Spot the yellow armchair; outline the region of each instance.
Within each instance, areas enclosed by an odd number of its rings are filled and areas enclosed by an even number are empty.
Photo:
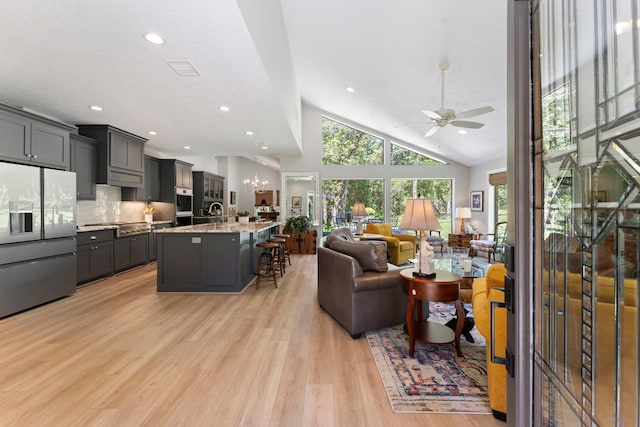
[[[504,288],[504,277],[507,273],[503,263],[497,263],[490,266],[485,277],[476,278],[473,283],[472,300],[475,324],[478,330],[486,339],[488,389],[490,404],[494,417],[506,421],[507,399],[506,367],[502,364],[492,363],[491,358],[491,350],[493,345],[495,356],[504,358],[506,345],[506,308],[497,308],[494,314],[495,342],[491,343],[491,301],[504,302],[504,292],[498,288]]]
[[[379,234],[383,236],[382,238],[387,244],[391,264],[398,265],[407,263],[409,259],[415,258],[416,254],[416,250],[417,236],[406,234],[397,234],[392,232],[391,224],[387,223],[373,224],[375,223],[367,223],[364,232],[374,234]]]

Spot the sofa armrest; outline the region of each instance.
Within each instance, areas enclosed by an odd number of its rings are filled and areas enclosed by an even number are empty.
[[[385,241],[387,244],[388,248],[395,248],[399,246],[400,241],[398,238],[390,236],[382,236],[382,238],[381,239]]]
[[[395,232],[392,236],[400,240],[401,241],[410,241],[416,243],[418,239],[417,236],[416,236],[409,234],[395,234]]]

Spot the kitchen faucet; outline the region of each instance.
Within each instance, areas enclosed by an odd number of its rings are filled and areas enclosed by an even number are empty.
[[[209,207],[208,211],[210,215],[221,216],[223,207],[221,203],[217,202],[212,202]]]

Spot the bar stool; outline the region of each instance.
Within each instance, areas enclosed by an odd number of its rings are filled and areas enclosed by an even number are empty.
[[[279,234],[274,234],[273,237],[275,237],[285,239],[285,241],[282,245],[283,259],[285,259],[289,264],[291,266],[290,252],[288,247],[288,243],[287,239],[289,239],[291,235],[287,234],[281,234],[283,233]]]
[[[272,280],[276,289],[277,287],[277,278],[275,264],[275,255],[276,251],[279,251],[279,244],[274,242],[270,242],[261,242],[256,244],[256,247],[262,248],[263,252],[259,256],[257,273],[256,290],[259,286],[262,279]]]
[[[272,237],[266,240],[269,242],[275,243],[279,246],[276,251],[274,251],[275,256],[274,263],[275,268],[278,269],[282,277],[285,272],[286,274],[286,264],[284,254],[284,244],[286,244],[286,239],[277,237]]]

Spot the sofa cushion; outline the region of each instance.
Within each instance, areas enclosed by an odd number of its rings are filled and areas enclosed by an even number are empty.
[[[330,240],[331,249],[351,256],[357,260],[364,271],[386,272],[388,270],[387,259],[387,248],[385,242],[378,241],[356,242],[350,242],[336,237]]]

